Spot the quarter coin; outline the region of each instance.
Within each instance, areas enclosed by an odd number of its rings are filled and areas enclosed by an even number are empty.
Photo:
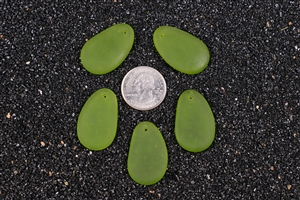
[[[161,104],[165,97],[167,89],[165,80],[161,73],[155,69],[151,67],[145,66],[139,66],[129,71],[125,76],[122,81],[121,87],[121,91],[123,98],[127,104],[135,109],[140,110],[150,110],[156,107]]]

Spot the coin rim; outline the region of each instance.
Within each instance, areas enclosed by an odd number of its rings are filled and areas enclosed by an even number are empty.
[[[159,71],[152,67],[146,66],[138,66],[134,68],[127,72],[122,81],[121,86],[121,93],[124,101],[131,107],[137,110],[138,110],[144,111],[151,110],[157,107],[162,103],[166,96],[167,91],[167,87],[165,79],[161,73]],[[125,95],[123,90],[124,82],[128,75],[133,71],[137,69],[138,68],[150,68],[151,70],[155,70],[161,77],[163,81],[163,84],[165,88],[162,99],[158,103],[151,107],[147,108],[138,108],[132,105],[126,100]]]

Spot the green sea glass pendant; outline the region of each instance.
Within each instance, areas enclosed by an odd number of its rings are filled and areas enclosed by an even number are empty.
[[[79,140],[83,146],[91,150],[102,150],[106,148],[111,145],[116,135],[118,118],[118,105],[116,96],[112,90],[104,88],[98,90],[90,96],[84,105],[80,113],[78,118],[77,129],[77,133]]]
[[[215,134],[215,120],[211,109],[208,103],[204,97],[198,92],[194,90],[185,90],[180,96],[178,100],[176,111],[175,122],[175,135],[177,141],[181,147],[188,151],[195,152],[200,152],[205,150],[211,145],[214,140]]]
[[[127,166],[130,177],[136,182],[143,185],[151,185],[156,183],[162,179],[167,169],[168,161],[168,154],[166,145],[162,135],[158,129],[155,125],[149,122],[140,122],[135,128],[131,139],[128,157],[128,162]]]
[[[131,26],[127,24],[117,24],[106,29],[94,36],[89,40],[85,43],[81,51],[80,59],[85,69],[91,73],[99,75],[108,73],[112,71],[118,67],[125,59],[128,55],[133,45],[134,39],[134,32]]]
[[[154,44],[157,50],[160,55],[170,66],[179,71],[186,74],[195,74],[199,73],[204,70],[207,66],[209,62],[210,58],[210,54],[208,49],[206,45],[202,41],[196,37],[184,31],[174,27],[168,26],[161,26],[154,32],[153,37]]]

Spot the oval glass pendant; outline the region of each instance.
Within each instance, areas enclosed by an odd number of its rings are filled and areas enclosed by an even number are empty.
[[[212,143],[214,139],[215,135],[215,120],[211,109],[208,103],[204,97],[198,92],[194,90],[185,90],[180,96],[177,104],[175,120],[175,135],[177,141],[181,147],[188,151],[195,152],[199,152],[203,151],[209,147]]]
[[[136,182],[143,185],[149,185],[157,183],[158,181],[162,179],[167,169],[168,161],[168,154],[166,145],[162,135],[155,125],[149,122],[141,122],[136,126],[132,135],[128,156],[128,161],[127,165],[129,174],[132,179]]]
[[[102,150],[106,148],[111,145],[116,135],[118,118],[118,105],[116,96],[114,92],[109,89],[104,88],[97,91],[91,95],[84,105],[79,115],[77,125],[77,133],[79,140],[83,146],[91,150]]]
[[[194,36],[184,31],[174,27],[168,26],[160,26],[154,33],[153,38],[154,44],[157,50],[160,55],[170,66],[179,71],[186,74],[195,74],[199,73],[205,69],[209,63],[210,55],[209,51],[207,47],[201,40]]]
[[[118,67],[125,59],[128,55],[133,45],[134,39],[134,32],[131,26],[127,24],[117,24],[106,29],[94,36],[89,40],[85,43],[81,51],[80,59],[85,69],[91,73],[100,75],[108,73],[112,71]]]

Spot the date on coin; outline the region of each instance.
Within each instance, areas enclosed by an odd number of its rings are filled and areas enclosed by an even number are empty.
[[[121,91],[123,98],[127,104],[135,109],[140,110],[150,110],[156,107],[161,104],[165,97],[167,89],[165,80],[163,76],[155,69],[151,67],[145,66],[139,66],[129,71],[125,76],[122,81],[121,87]]]

